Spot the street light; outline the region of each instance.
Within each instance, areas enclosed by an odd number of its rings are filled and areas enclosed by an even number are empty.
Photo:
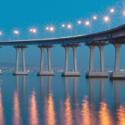
[[[34,30],[32,29],[28,30],[31,32]]]
[[[124,21],[125,13],[125,9],[123,12],[123,23],[124,25]]]
[[[62,28],[66,27],[65,26],[65,24],[62,24],[60,28],[60,38],[62,35]]]
[[[2,40],[2,32],[0,30],[1,42]]]
[[[93,19],[96,20],[97,18],[97,16],[94,16]]]
[[[54,27],[50,27],[50,31],[53,32],[53,39],[54,37]]]
[[[65,24],[62,24],[63,29],[65,26]]]
[[[109,17],[107,16],[105,16],[104,19],[105,22],[108,22],[109,21]]]
[[[76,23],[81,24],[81,20],[80,20]]]
[[[105,22],[108,22],[108,29],[110,29],[110,20],[108,16],[105,16],[104,19]]]
[[[49,30],[49,27],[46,27],[46,30]]]
[[[14,32],[15,34],[19,34],[19,31],[15,30]]]
[[[76,36],[77,34],[77,24],[81,25],[80,24],[82,23],[80,19],[78,22],[77,20],[76,29]]]
[[[71,29],[71,37],[72,35],[72,28],[71,24],[68,24],[67,27],[69,29]]]
[[[45,39],[46,37],[47,32],[49,29],[49,27],[46,27],[45,30]]]
[[[19,41],[19,31],[15,30],[14,33],[15,34],[17,34],[18,35],[18,39]]]
[[[90,21],[86,21],[85,24],[87,26],[89,26],[89,32],[92,33],[92,30],[90,25]]]
[[[110,10],[111,13],[114,13],[115,11],[112,7]]]
[[[90,25],[90,23],[91,22],[87,21],[85,23],[86,26]]]
[[[50,27],[50,31],[54,31],[54,27]]]
[[[32,32],[35,33],[38,31],[35,29],[33,29]]]

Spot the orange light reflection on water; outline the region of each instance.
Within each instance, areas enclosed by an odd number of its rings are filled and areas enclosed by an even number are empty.
[[[87,97],[86,95],[84,100],[83,98],[82,111],[81,109],[82,122],[83,125],[91,125],[91,121],[90,118],[91,120],[90,116],[89,103],[87,99]]]
[[[47,121],[48,125],[55,125],[56,123],[55,114],[54,103],[53,99],[53,95],[50,93],[48,96],[48,123]]]
[[[38,113],[37,108],[36,101],[35,92],[33,91],[29,101],[30,103],[29,102],[30,106],[29,110],[30,118],[30,122],[29,120],[30,124],[31,125],[38,125],[39,123]]]
[[[117,125],[125,125],[125,108],[122,104],[117,110],[116,115],[118,120]]]
[[[105,102],[101,102],[100,105],[100,109],[98,114],[99,118],[99,125],[113,125],[113,119],[111,115],[110,110],[108,108],[106,103]]]
[[[68,94],[65,102],[65,125],[72,125],[73,121],[72,115],[72,111],[70,101],[70,96]]]
[[[4,125],[4,120],[3,109],[2,100],[1,87],[0,90],[0,125]]]
[[[20,111],[19,102],[18,91],[16,89],[14,96],[14,125],[21,125]]]
[[[46,96],[45,101],[45,108],[44,106],[45,112],[45,124],[48,125],[56,125],[55,111],[54,106],[53,96],[50,92],[48,95],[48,100]]]

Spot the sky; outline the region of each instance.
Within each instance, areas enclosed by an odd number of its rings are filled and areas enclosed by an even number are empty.
[[[35,38],[40,39],[53,37],[51,33],[45,31],[46,26],[54,26],[55,30],[54,37],[58,37],[62,36],[62,37],[71,35],[71,31],[66,28],[61,30],[61,24],[72,24],[72,31],[73,35],[76,35],[76,23],[78,20],[82,20],[83,24],[77,26],[77,31],[78,35],[82,34],[86,34],[90,33],[89,28],[84,25],[84,22],[88,20],[92,22],[91,27],[93,33],[102,31],[107,30],[108,26],[103,20],[104,16],[108,15],[111,7],[115,9],[115,13],[109,16],[111,17],[110,21],[110,28],[113,28],[123,24],[123,20],[121,12],[123,7],[123,1],[115,0],[59,0],[17,0],[5,0],[0,2],[0,30],[2,33],[2,37],[0,38],[2,41],[13,40],[17,40],[18,36],[12,33],[15,29],[19,31],[19,40],[26,39],[31,39]],[[51,57],[52,67],[64,68],[65,60],[65,49],[60,46],[62,45],[55,45],[51,50]],[[40,49],[35,46],[29,46],[25,51],[26,65],[34,67],[39,67],[40,63]],[[79,69],[89,69],[89,60],[90,52],[89,48],[82,43],[80,48],[79,46],[77,50],[78,66]],[[11,46],[3,46],[0,50],[0,62],[15,63],[16,55],[16,50]],[[113,45],[108,45],[104,47],[105,67],[108,68],[113,68],[115,60],[115,49]],[[99,48],[96,46],[94,54],[94,69],[99,68],[100,64],[100,57]],[[125,68],[125,57],[124,52],[125,48],[124,44],[121,48],[120,63],[120,68]],[[70,48],[69,55],[69,68],[73,68],[73,52]],[[31,34],[29,31],[30,28],[37,28],[37,34],[35,35]],[[47,65],[47,52],[45,49],[44,58],[44,65]],[[97,21],[93,21],[92,18],[95,14],[97,17]],[[20,50],[20,64],[22,64],[22,54]]]

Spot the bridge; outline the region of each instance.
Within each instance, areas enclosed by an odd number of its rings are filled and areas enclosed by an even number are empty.
[[[90,67],[89,71],[86,75],[87,78],[92,77],[108,77],[108,75],[104,68],[104,46],[108,44],[113,44],[115,48],[115,67],[114,72],[110,74],[110,78],[113,79],[125,79],[125,72],[120,72],[119,69],[120,48],[123,45],[121,44],[125,44],[125,25],[123,25],[113,29],[97,33],[85,35],[81,35],[69,37],[54,38],[44,39],[23,40],[11,41],[4,41],[0,42],[0,46],[13,46],[16,50],[16,69],[13,75],[28,75],[28,74],[25,69],[25,54],[24,52],[28,45],[37,45],[39,49],[40,47],[41,53],[40,72],[36,74],[39,76],[54,76],[54,74],[51,69],[51,56],[50,51],[53,46],[54,48],[54,44],[61,44],[61,46],[65,48],[65,70],[62,76],[66,77],[75,76],[79,77],[81,75],[80,74],[77,70],[77,46],[78,48],[81,44],[79,43],[83,43],[90,48]],[[94,72],[93,69],[94,47],[95,48],[96,46],[98,46],[100,50],[100,64],[101,71],[99,72]],[[68,69],[68,62],[69,48],[73,48],[74,66],[74,72],[69,72]],[[44,49],[47,49],[48,55],[48,72],[44,72],[43,69]],[[19,51],[19,49],[22,49],[23,69],[22,73],[18,71]],[[0,74],[1,75],[2,75],[2,71]]]

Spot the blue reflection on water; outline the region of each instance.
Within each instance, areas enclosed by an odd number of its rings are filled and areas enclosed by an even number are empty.
[[[37,77],[35,73],[30,73],[29,76],[14,76],[10,73],[6,73],[2,76],[0,76],[1,81],[0,86],[0,125],[8,124],[11,125],[38,125],[42,124],[49,125],[80,125],[121,125],[125,124],[125,104],[124,106],[125,98],[125,81],[111,81],[108,79],[100,78],[102,79],[85,79],[84,77],[85,73],[82,74],[82,77],[78,78],[77,77],[71,78],[67,78],[69,77],[64,78],[60,77],[61,73],[56,73],[56,77]]]

